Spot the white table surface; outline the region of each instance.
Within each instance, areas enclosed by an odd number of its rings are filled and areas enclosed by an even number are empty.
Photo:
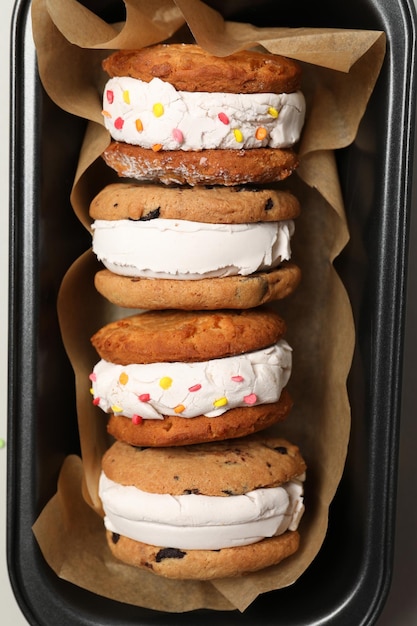
[[[417,415],[417,322],[417,215],[412,222],[412,238],[411,242],[408,314],[406,338],[403,406],[401,427],[396,546],[393,579],[390,593],[384,609],[378,621],[378,626],[417,626],[417,506],[415,486],[415,477],[417,473]],[[16,602],[9,582],[6,560],[5,526],[6,518],[6,461],[7,439],[6,421],[7,415],[7,334],[8,248],[8,183],[9,149],[4,135],[0,144],[0,196],[3,200],[3,206],[0,212],[0,313],[0,388],[4,390],[0,395],[0,445],[4,442],[4,447],[0,447],[0,599],[1,621],[4,626],[23,626],[28,625]],[[9,32],[14,0],[2,0],[0,27],[0,40],[2,44],[2,53],[0,57],[0,117],[3,121],[3,129],[7,129],[6,121],[9,115],[9,104],[7,95],[9,91]]]

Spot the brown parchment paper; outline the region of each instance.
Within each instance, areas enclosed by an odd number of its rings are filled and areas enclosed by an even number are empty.
[[[301,547],[297,554],[275,567],[236,579],[203,582],[166,580],[115,561],[106,545],[97,485],[102,455],[110,443],[106,434],[106,416],[91,403],[88,375],[98,358],[90,343],[90,336],[106,322],[133,313],[109,304],[94,290],[93,277],[100,266],[90,249],[74,262],[63,280],[57,302],[63,342],[74,370],[81,457],[68,456],[62,468],[57,489],[32,528],[46,560],[58,576],[100,595],[139,606],[171,612],[182,612],[200,608],[243,611],[261,593],[290,585],[305,571],[320,549],[327,530],[329,508],[342,474],[349,440],[350,410],[346,386],[354,345],[354,326],[349,298],[332,264],[347,243],[349,236],[333,150],[348,146],[353,140],[380,71],[385,52],[385,36],[382,32],[349,30],[275,27],[263,29],[248,24],[229,22],[199,0],[125,0],[126,21],[110,25],[74,0],[33,0],[32,21],[41,82],[52,100],[61,108],[88,121],[71,197],[73,209],[84,227],[90,231],[89,204],[97,191],[117,178],[99,156],[111,140],[101,121],[101,92],[106,79],[100,62],[112,49],[140,47],[161,41],[195,41],[219,57],[241,49],[257,46],[300,60],[304,69],[303,90],[306,96],[308,113],[299,150],[301,162],[298,172],[284,183],[299,197],[302,207],[293,242],[293,257],[303,270],[303,280],[295,295],[275,305],[288,323],[287,339],[293,348],[293,372],[289,386],[295,403],[292,413],[276,430],[300,445],[308,465],[305,500],[306,511],[300,527]]]

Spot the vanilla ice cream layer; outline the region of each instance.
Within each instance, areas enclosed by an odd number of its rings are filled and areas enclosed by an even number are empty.
[[[111,480],[102,472],[99,484],[99,493],[105,513],[104,523],[107,530],[147,544],[180,549],[197,549],[214,550],[251,544],[268,537],[279,535],[288,530],[296,530],[304,511],[303,496],[303,488],[304,474],[278,487],[256,489],[243,495],[229,496],[208,496],[193,494],[174,496],[167,494],[156,494],[144,492],[133,486],[124,486]]]
[[[263,147],[284,148],[291,146],[299,140],[305,117],[305,100],[302,92],[275,94],[271,93],[247,94],[214,93],[177,91],[172,85],[157,78],[152,79],[149,83],[129,77],[114,77],[107,82],[103,95],[103,117],[105,126],[115,140],[155,150],[247,149]]]
[[[187,363],[183,362],[119,365],[111,363],[102,359],[96,364],[90,377],[93,402],[105,412],[130,418],[161,419],[165,416],[177,416],[188,418],[203,415],[215,417],[232,408],[277,402],[290,377],[292,365],[292,351],[286,340],[282,340],[268,348],[240,355],[200,362]]]
[[[118,275],[149,278],[194,279],[235,275],[249,275],[257,271],[275,267],[281,262],[291,257],[290,239],[294,231],[294,224],[292,220],[277,222],[264,222],[244,224],[212,224],[189,221],[157,218],[148,221],[138,220],[96,220],[93,224],[93,251],[106,268]]]

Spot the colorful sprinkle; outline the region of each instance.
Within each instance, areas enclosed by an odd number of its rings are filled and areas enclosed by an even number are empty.
[[[114,100],[114,92],[111,90],[107,90],[106,93],[106,97],[109,104],[112,104]]]
[[[118,405],[113,405],[112,404],[111,409],[114,413],[118,413],[122,412],[123,408]]]
[[[91,395],[94,395],[94,390],[91,386],[90,390],[89,390]]]
[[[173,139],[177,142],[181,144],[184,142],[184,136],[181,130],[177,128],[174,128],[172,132]]]
[[[213,404],[216,408],[222,407],[228,404],[228,401],[226,397],[222,397],[214,401]]]
[[[123,100],[126,104],[130,104],[130,95],[128,90],[124,90],[123,93]]]
[[[140,416],[136,414],[135,413],[132,417],[132,422],[134,425],[138,425],[142,423],[143,422],[143,418]]]
[[[278,113],[277,109],[273,107],[269,107],[268,110],[268,114],[272,116],[270,117],[276,118],[278,117]]]
[[[124,372],[122,372],[119,377],[119,381],[121,385],[126,385],[129,379],[128,375]]]
[[[98,406],[100,403],[100,399],[101,398],[98,397],[94,398],[93,403],[94,406]]]
[[[136,119],[135,124],[136,129],[138,132],[142,132],[143,130],[143,125],[141,120],[140,119]]]
[[[155,144],[152,146],[152,150],[155,152],[157,152],[161,150],[162,148],[162,144]]]
[[[202,386],[200,385],[202,384],[196,384],[192,386],[187,390],[190,392],[195,392],[200,390]]]
[[[178,414],[183,412],[185,410],[185,406],[181,404],[174,407],[174,412]]]
[[[256,403],[257,399],[257,398],[256,394],[252,393],[244,397],[244,402],[249,405],[252,405]]]
[[[237,382],[243,382],[244,380],[244,378],[240,375],[235,375],[237,376],[232,376],[231,379],[232,381]]]
[[[155,116],[156,117],[161,117],[164,113],[164,106],[160,103],[155,103],[153,106],[153,113]]]
[[[172,378],[171,378],[167,376],[166,377],[162,377],[159,382],[160,387],[166,390],[170,388],[172,384]]]
[[[109,112],[105,110],[103,110],[102,113],[103,116],[110,119],[111,117],[111,116],[110,112]]]
[[[0,439],[0,449],[4,448],[5,447],[6,443],[4,439]]]
[[[96,381],[97,378],[95,373],[93,371],[89,376],[89,380],[94,381],[92,382]]]
[[[255,135],[256,139],[261,141],[265,139],[267,136],[267,130],[263,127],[258,127],[255,133]]]
[[[231,122],[230,121],[227,115],[223,112],[222,112],[218,114],[218,118],[223,124],[227,125]]]
[[[243,136],[242,132],[238,129],[234,129],[233,133],[234,133],[235,138],[238,143],[242,143],[243,141]]]
[[[150,394],[148,393],[143,393],[138,396],[138,399],[142,402],[148,402],[150,399]]]
[[[117,130],[121,130],[122,129],[124,124],[124,120],[120,117],[119,117],[114,121],[114,125]]]

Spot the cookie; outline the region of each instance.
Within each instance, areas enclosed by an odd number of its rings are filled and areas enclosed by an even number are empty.
[[[191,578],[205,580],[221,577],[238,575],[273,565],[298,549],[299,541],[297,529],[304,510],[303,492],[306,464],[297,446],[279,437],[255,435],[238,439],[200,445],[164,448],[137,448],[117,441],[103,456],[99,492],[105,514],[104,521],[110,548],[116,557],[131,564],[171,578]]]
[[[129,76],[149,83],[154,77],[169,82],[178,90],[193,91],[250,93],[273,92],[277,93],[284,92],[290,93],[300,88],[301,68],[295,61],[280,56],[252,51],[241,51],[226,57],[215,57],[195,44],[158,44],[137,50],[116,51],[103,61],[103,67],[109,76]]]
[[[163,577],[180,580],[210,580],[218,578],[236,577],[277,565],[286,558],[297,552],[300,544],[300,536],[298,531],[287,531],[283,534],[276,537],[266,538],[254,544],[213,550],[189,550],[167,547],[159,547],[134,540],[111,531],[106,531],[106,537],[109,548],[116,559],[133,566],[141,568]]]
[[[205,223],[222,224],[268,222],[296,219],[300,213],[300,205],[298,199],[288,191],[255,187],[185,187],[181,186],[169,187],[151,184],[126,183],[107,184],[93,199],[90,206],[90,217],[95,220],[139,220],[146,221],[158,218],[165,219],[188,220]]]
[[[220,278],[210,278],[189,281],[185,280],[140,278],[118,275],[106,269],[98,271],[94,278],[94,284],[99,293],[112,303],[120,307],[158,310],[167,309],[199,310],[232,309],[247,309],[285,298],[293,293],[299,285],[301,278],[300,268],[293,263],[284,262],[276,269],[266,272],[257,272],[248,276],[232,276]]]
[[[219,311],[215,312],[193,311],[150,311],[133,315],[109,323],[97,331],[91,339],[93,345],[101,358],[116,364],[125,365],[183,361],[198,362],[236,355],[270,346],[282,338],[286,328],[285,323],[279,315],[270,309],[261,307],[247,311]]]
[[[128,443],[134,446],[143,446],[162,447],[184,445],[184,441],[189,445],[205,442],[217,441],[242,437],[265,429],[286,419],[292,407],[292,400],[288,391],[284,388],[278,401],[268,404],[231,409],[225,413],[214,418],[201,415],[188,420],[177,416],[166,416],[162,419],[133,420],[126,417],[111,414],[107,426],[108,433],[117,440]]]
[[[227,150],[208,149],[203,151],[160,150],[156,151],[117,141],[111,141],[102,156],[107,165],[114,170],[119,176],[140,181],[160,182],[165,184],[194,185],[222,185],[226,186],[250,184],[268,184],[286,179],[295,171],[299,163],[297,154],[291,149],[274,149],[270,148]]]
[[[293,403],[286,389],[292,370],[292,350],[282,336],[285,329],[285,323],[276,313],[260,308],[247,311],[220,311],[216,312],[194,311],[153,311],[135,315],[106,325],[93,336],[92,342],[101,358],[90,374],[92,402],[105,413],[110,415],[108,426],[111,435],[133,445],[151,445],[156,446],[181,445],[242,436],[264,429],[288,416]]]

